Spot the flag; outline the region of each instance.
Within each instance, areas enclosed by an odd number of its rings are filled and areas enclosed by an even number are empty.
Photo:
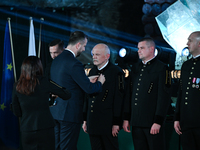
[[[4,143],[6,147],[17,148],[19,147],[19,121],[17,117],[13,115],[13,113],[11,110],[10,105],[12,101],[12,92],[14,81],[14,77],[13,66],[11,50],[11,44],[10,40],[9,27],[8,22],[7,22],[5,30],[4,44],[3,61],[3,71],[2,75],[1,92],[0,111],[0,140]]]
[[[34,28],[33,24],[33,20],[31,18],[30,22],[30,26],[29,37],[29,43],[28,56],[36,56],[35,41]]]

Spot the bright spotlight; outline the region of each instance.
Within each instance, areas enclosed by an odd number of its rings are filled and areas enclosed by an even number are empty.
[[[155,50],[154,55],[157,56],[158,55],[158,51],[156,47]]]
[[[119,56],[124,62],[129,63],[137,62],[138,58],[139,60],[138,53],[138,48],[136,47],[131,47],[127,46],[125,47],[120,49],[119,52]]]
[[[188,47],[185,47],[182,51],[181,55],[184,56],[189,56],[189,52]]]
[[[121,57],[125,57],[127,53],[125,48],[121,48],[119,51],[119,56]]]

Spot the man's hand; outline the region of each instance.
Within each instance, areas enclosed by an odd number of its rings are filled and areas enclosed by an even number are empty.
[[[95,76],[90,76],[88,77],[91,83],[95,83],[97,80],[99,76],[100,75],[93,75]]]
[[[117,125],[113,125],[112,129],[112,133],[113,137],[117,137],[119,132],[119,126]]]
[[[105,81],[106,80],[104,75],[100,74],[99,79],[98,77],[98,82],[99,80],[102,84],[103,85]]]
[[[150,133],[151,134],[158,134],[161,127],[162,126],[156,123],[154,123],[151,128]]]
[[[123,128],[125,132],[131,132],[130,129],[130,125],[128,120],[124,120],[123,124]]]
[[[86,133],[87,133],[87,124],[85,120],[82,126],[83,131]]]
[[[180,123],[179,121],[175,121],[174,124],[174,128],[177,134],[179,134],[179,135],[183,133],[179,130],[181,130]]]
[[[53,99],[54,97],[54,100],[59,96],[52,94],[51,93],[52,97]]]

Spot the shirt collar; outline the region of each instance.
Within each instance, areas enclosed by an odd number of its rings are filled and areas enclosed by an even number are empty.
[[[64,49],[70,51],[74,56],[75,58],[75,53],[72,51],[68,49]]]
[[[97,69],[100,70],[101,70],[106,67],[109,61],[107,61],[105,65],[100,68]]]
[[[200,54],[194,57],[192,58],[195,59],[200,56]]]
[[[155,58],[155,55],[154,57],[150,59],[144,63],[144,61],[141,62],[146,65],[148,62]]]

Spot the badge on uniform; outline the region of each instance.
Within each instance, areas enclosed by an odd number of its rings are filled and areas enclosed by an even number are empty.
[[[195,88],[199,89],[200,78],[196,78],[194,77],[192,81],[193,82],[192,87]]]
[[[197,78],[196,81],[196,88],[200,88],[199,87],[200,78]]]

